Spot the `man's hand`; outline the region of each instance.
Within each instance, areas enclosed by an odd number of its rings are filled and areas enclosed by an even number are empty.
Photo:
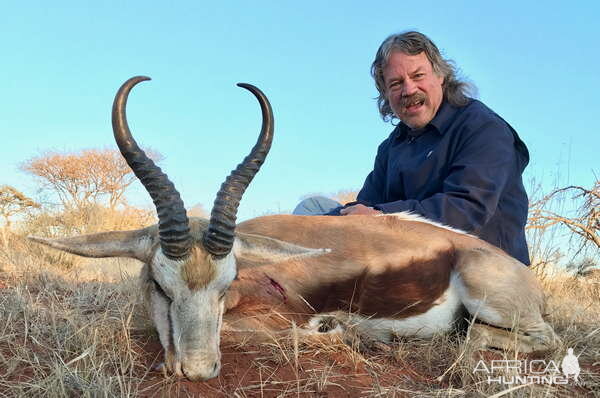
[[[352,215],[371,215],[382,214],[382,212],[371,207],[366,206],[361,204],[357,204],[340,210],[340,214],[343,216]]]

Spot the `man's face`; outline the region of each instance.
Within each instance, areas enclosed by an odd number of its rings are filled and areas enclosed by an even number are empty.
[[[414,55],[408,55],[402,52],[396,51],[391,54],[388,65],[383,70],[385,89],[385,94],[396,116],[412,129],[422,128],[428,124],[435,116],[441,104],[443,97],[442,84],[444,78],[434,73],[431,63],[424,52]]]

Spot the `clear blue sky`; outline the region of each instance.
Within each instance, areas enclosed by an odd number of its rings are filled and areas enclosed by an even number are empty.
[[[254,97],[234,84],[243,81],[257,85],[269,96],[275,112],[276,132],[271,154],[242,201],[239,217],[243,219],[269,212],[290,211],[304,194],[359,188],[371,168],[377,146],[393,128],[380,120],[373,98],[377,95],[368,71],[378,45],[388,34],[414,28],[430,36],[447,57],[454,59],[465,75],[479,87],[479,98],[512,124],[529,147],[532,159],[525,178],[538,177],[549,187],[559,175],[561,183],[591,184],[598,169],[600,138],[597,117],[600,107],[599,2],[477,2],[379,2],[347,1],[262,2],[38,1],[19,2],[3,2],[0,18],[0,47],[3,53],[0,65],[0,128],[2,133],[0,184],[9,184],[33,196],[37,187],[33,179],[18,170],[19,163],[45,150],[73,150],[114,145],[110,124],[110,109],[115,91],[126,78],[143,73],[154,80],[140,84],[130,96],[129,121],[138,143],[159,150],[166,158],[161,165],[173,180],[188,207],[200,202],[209,209],[222,180],[250,149],[260,128],[260,112]],[[132,191],[132,201],[142,206],[151,202],[139,188]]]

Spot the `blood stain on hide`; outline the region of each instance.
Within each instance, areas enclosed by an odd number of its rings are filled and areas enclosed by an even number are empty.
[[[270,286],[275,289],[275,291],[280,294],[284,303],[287,302],[287,295],[286,297],[285,289],[275,280],[269,276],[267,274],[267,278],[269,279]]]

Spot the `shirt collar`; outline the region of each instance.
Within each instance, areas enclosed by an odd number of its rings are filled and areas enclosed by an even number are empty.
[[[458,109],[450,104],[445,100],[443,100],[438,111],[433,119],[429,123],[426,128],[431,126],[436,131],[441,135],[445,133],[447,129],[454,117]],[[396,137],[399,139],[404,139],[409,133],[410,129],[407,125],[402,122],[400,122],[396,128]]]
[[[436,115],[429,124],[433,126],[437,130],[440,135],[443,135],[446,131],[454,117],[458,109],[450,104],[444,99]]]

